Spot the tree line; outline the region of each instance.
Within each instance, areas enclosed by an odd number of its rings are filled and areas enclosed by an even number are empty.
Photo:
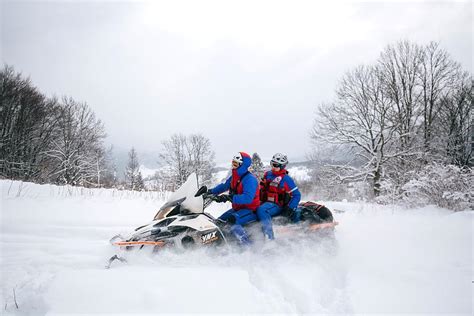
[[[347,183],[364,182],[370,187],[370,195],[377,198],[390,192],[391,196],[401,196],[409,194],[407,185],[431,164],[436,163],[438,167],[430,170],[438,170],[443,166],[451,165],[456,166],[460,173],[467,173],[470,177],[473,164],[473,141],[474,137],[472,103],[473,79],[471,74],[463,69],[438,43],[432,42],[425,46],[407,41],[402,41],[384,48],[375,64],[361,65],[347,72],[341,79],[337,86],[335,99],[331,102],[319,105],[311,134],[316,150],[314,154],[315,159],[327,158],[326,152],[343,152],[346,158],[352,157],[344,163],[326,164],[318,174],[331,182]]]
[[[76,101],[72,97],[48,98],[35,87],[29,78],[25,78],[6,64],[0,72],[0,177],[24,181],[91,187],[110,187],[144,191],[147,187],[140,171],[140,165],[137,151],[132,147],[129,153],[123,179],[119,179],[117,170],[113,157],[113,147],[106,148],[104,142],[106,135],[104,125],[87,104]],[[164,149],[157,159],[160,169],[154,179],[160,183],[151,189],[166,190],[173,190],[180,186],[192,172],[196,172],[201,183],[210,183],[214,166],[214,153],[209,139],[200,134],[183,135],[175,134],[162,143]]]
[[[108,167],[110,157],[103,143],[105,136],[104,125],[95,115],[86,103],[78,102],[69,97],[57,98],[48,98],[34,87],[29,78],[25,79],[10,66],[5,65],[0,72],[0,111],[1,115],[0,138],[0,176],[5,178],[42,183],[49,183],[88,186],[105,186],[113,182],[113,175]]]

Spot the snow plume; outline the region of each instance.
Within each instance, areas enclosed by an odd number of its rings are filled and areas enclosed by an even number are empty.
[[[231,313],[327,314],[378,313],[439,313],[470,314],[472,310],[472,238],[473,212],[454,213],[440,208],[430,207],[408,210],[395,207],[361,203],[326,202],[340,223],[335,232],[335,241],[299,236],[289,239],[277,228],[275,243],[262,243],[259,223],[250,229],[256,244],[248,249],[225,248],[196,250],[184,253],[165,251],[153,255],[149,249],[127,253],[128,264],[114,263],[110,270],[103,269],[107,259],[118,251],[108,243],[109,238],[119,232],[128,232],[150,220],[165,199],[137,194],[122,197],[100,190],[88,194],[57,195],[58,186],[24,184],[20,195],[8,181],[0,181],[2,189],[1,228],[1,305],[5,314],[49,315],[79,313],[84,314]],[[215,204],[208,211],[216,216],[226,210],[229,205]],[[14,290],[19,309],[15,306]]]

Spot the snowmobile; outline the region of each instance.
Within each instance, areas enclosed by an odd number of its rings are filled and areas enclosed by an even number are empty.
[[[237,242],[230,231],[230,224],[214,217],[204,210],[213,202],[218,200],[215,195],[204,192],[202,187],[199,191],[197,176],[193,172],[179,189],[170,196],[168,200],[158,211],[151,222],[137,228],[127,236],[117,235],[110,240],[111,244],[125,250],[140,248],[147,246],[152,247],[154,252],[167,247],[186,249],[198,246],[205,247],[227,245]],[[275,217],[275,231],[282,235],[291,235],[293,231],[304,229],[308,231],[332,231],[338,223],[334,221],[331,211],[322,205],[311,202],[303,202],[298,208],[301,224],[286,225],[288,221],[287,217]],[[127,261],[122,257],[115,255],[109,259],[108,268],[114,260]]]

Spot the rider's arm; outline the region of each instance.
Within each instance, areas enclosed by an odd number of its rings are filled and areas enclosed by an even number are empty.
[[[293,179],[287,175],[285,178],[285,181],[284,186],[286,190],[291,196],[290,202],[288,203],[288,207],[289,207],[294,210],[296,209],[301,199],[301,194]]]
[[[252,203],[253,199],[255,198],[255,194],[257,194],[258,180],[253,176],[250,175],[245,177],[242,181],[242,185],[243,193],[234,195],[233,198],[232,202],[236,204],[248,204]]]
[[[226,181],[226,182],[220,184],[213,188],[209,190],[212,194],[217,195],[224,192],[228,191],[230,187],[231,179],[233,177],[229,177]]]

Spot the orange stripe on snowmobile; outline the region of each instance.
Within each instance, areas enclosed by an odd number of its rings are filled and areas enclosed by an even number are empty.
[[[291,234],[296,233],[299,231],[301,231],[301,227],[294,226],[292,225],[293,226],[274,227],[275,232],[279,234]],[[329,223],[323,223],[310,225],[308,228],[312,231],[315,231],[319,229],[328,228],[334,227],[340,223],[336,222],[331,222]]]
[[[151,245],[160,246],[164,246],[165,242],[163,241],[123,241],[121,242],[115,242],[114,245],[119,246],[129,246],[146,245]]]
[[[311,230],[316,230],[326,228],[334,227],[340,223],[337,222],[333,222],[329,223],[323,223],[310,225],[309,228]]]

